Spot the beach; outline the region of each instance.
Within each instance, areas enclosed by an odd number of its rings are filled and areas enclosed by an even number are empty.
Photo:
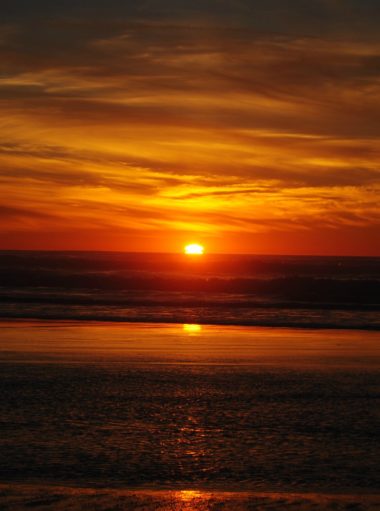
[[[291,510],[380,511],[380,0],[139,0],[16,0],[2,2],[0,25],[0,190],[0,511],[240,511]]]
[[[378,495],[339,495],[276,493],[229,492],[178,490],[180,491],[117,490],[59,487],[8,485],[0,485],[0,502],[3,510],[22,511],[32,508],[38,510],[80,511],[90,509],[101,511],[111,510],[118,511],[127,510],[150,511],[214,511],[221,510],[232,511],[275,510],[284,509],[304,511],[311,510],[347,510],[366,511],[380,509],[380,499]]]
[[[70,321],[26,321],[3,321],[0,325],[1,405],[0,476],[2,509],[200,509],[376,509],[378,486],[379,432],[380,334],[375,331],[211,326],[195,324],[147,324]]]

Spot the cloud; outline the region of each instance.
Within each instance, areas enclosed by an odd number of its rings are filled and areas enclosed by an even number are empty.
[[[49,7],[43,0],[35,2],[35,17],[15,7],[8,8],[0,34],[0,56],[4,70],[0,77],[0,128],[3,142],[0,146],[0,185],[6,200],[2,223],[21,232],[27,226],[36,232],[57,228],[70,230],[89,229],[130,230],[153,233],[190,231],[211,232],[258,232],[325,229],[378,225],[379,217],[375,197],[380,185],[379,147],[380,123],[380,38],[374,30],[372,16],[380,9],[374,2],[300,1],[286,7],[283,2],[214,1],[206,2],[110,2],[106,14],[100,2],[82,3],[80,10],[73,1],[58,7],[53,16],[36,16]]]

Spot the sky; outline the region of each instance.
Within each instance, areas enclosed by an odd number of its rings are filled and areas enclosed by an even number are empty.
[[[209,252],[236,253],[344,255],[380,255],[380,34],[378,27],[380,4],[377,0],[145,0],[66,0],[15,0],[3,2],[0,28],[0,249],[96,250],[177,252],[188,242],[202,242]]]

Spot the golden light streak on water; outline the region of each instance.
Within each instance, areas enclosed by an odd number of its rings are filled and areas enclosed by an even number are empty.
[[[202,326],[198,324],[183,324],[183,329],[184,333],[186,333],[192,335],[200,334],[202,331]]]

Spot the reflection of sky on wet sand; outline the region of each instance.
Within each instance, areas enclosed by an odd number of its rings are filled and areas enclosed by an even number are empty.
[[[175,492],[174,495],[175,498],[181,501],[186,502],[192,501],[194,499],[201,499],[205,497],[205,496],[209,497],[209,494],[207,493],[202,492],[194,490],[180,490],[182,491]]]
[[[205,511],[211,508],[209,506],[212,495],[209,493],[193,490],[182,490],[177,492],[173,492],[172,496],[174,500],[172,509],[175,511],[185,510],[192,511]]]
[[[291,494],[272,492],[265,493],[235,492],[219,492],[188,490],[168,492],[169,501],[158,509],[165,511],[214,511],[218,510],[233,511],[243,511],[265,509],[271,509],[275,510],[284,509],[297,509],[300,511],[305,511],[311,509],[330,509],[341,510],[359,506],[362,510],[370,509],[379,499],[373,495],[368,495],[365,497],[361,497],[353,495],[327,495],[310,493],[306,494],[289,493]]]
[[[374,495],[330,495],[309,493],[305,494],[289,493],[260,493],[183,490],[173,491],[128,491],[104,489],[100,490],[85,488],[49,487],[18,485],[1,485],[0,504],[4,504],[7,509],[15,509],[14,504],[19,509],[28,509],[40,499],[44,502],[43,508],[48,511],[59,509],[63,511],[76,511],[80,509],[94,509],[95,504],[97,511],[105,511],[111,509],[128,509],[128,511],[214,511],[218,510],[231,511],[244,511],[264,509],[279,510],[296,509],[300,511],[307,511],[311,509],[319,509],[341,511],[349,509],[359,509],[366,511],[377,509],[379,498]]]
[[[87,359],[117,361],[125,363],[176,364],[180,363],[217,364],[305,366],[312,364],[324,368],[340,366],[373,366],[379,363],[379,332],[369,332],[342,330],[317,330],[282,328],[248,327],[232,327],[192,324],[146,324],[140,323],[115,324],[96,322],[44,322],[32,321],[14,322],[1,322],[0,329],[1,342],[0,351],[0,359],[49,360],[73,361]]]

